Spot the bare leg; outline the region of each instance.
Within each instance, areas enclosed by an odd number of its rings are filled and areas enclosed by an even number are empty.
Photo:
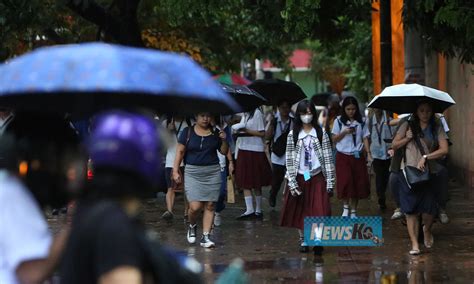
[[[213,222],[214,214],[214,202],[202,202],[202,203],[204,206],[203,225],[203,234],[206,233],[210,233],[211,227]]]
[[[188,219],[189,223],[192,225],[196,224],[197,220],[197,218],[202,209],[204,204],[202,202],[196,201],[191,201],[193,202],[189,202]]]
[[[184,215],[185,217],[189,215],[188,214],[189,204],[187,200],[186,194],[183,194],[184,202]]]
[[[167,190],[166,197],[166,202],[167,210],[172,213],[173,211],[175,197],[175,193],[173,189],[172,188],[168,188]]]
[[[426,213],[422,214],[423,225],[423,229],[425,244],[428,247],[426,248],[431,248],[431,247],[433,244],[432,227],[434,220],[434,216],[429,214],[424,214]]]
[[[419,250],[418,236],[419,234],[419,224],[418,219],[419,215],[417,214],[408,214],[406,215],[407,223],[407,227],[409,235],[412,245],[412,250]]]

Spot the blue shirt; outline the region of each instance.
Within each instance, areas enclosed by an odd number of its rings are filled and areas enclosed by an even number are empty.
[[[178,143],[186,146],[186,151],[184,159],[184,163],[192,165],[203,166],[219,164],[219,160],[217,154],[217,150],[219,150],[221,146],[222,142],[220,138],[216,135],[212,134],[208,136],[200,136],[196,134],[193,127],[189,132],[189,128],[185,128],[181,133],[178,139]],[[189,135],[189,142],[188,139],[188,133]]]
[[[381,123],[379,125],[377,122],[376,116],[374,115],[370,118],[371,124],[372,129],[369,129],[371,136],[371,142],[370,149],[373,159],[386,160],[391,158],[388,154],[389,145],[383,139],[392,139],[393,133],[391,126],[388,125],[390,120],[387,117],[384,110],[382,117]]]

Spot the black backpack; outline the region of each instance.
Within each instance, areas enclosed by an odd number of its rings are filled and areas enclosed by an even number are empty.
[[[290,127],[293,120],[290,116],[289,121],[289,122],[285,129],[272,145],[272,151],[276,156],[280,157],[284,155],[286,151],[286,149],[287,137],[290,131]],[[274,133],[276,133],[277,123],[277,118],[274,118]]]

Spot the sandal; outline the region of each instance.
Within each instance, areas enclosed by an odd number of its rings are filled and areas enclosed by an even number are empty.
[[[417,250],[410,250],[409,253],[411,255],[420,255],[421,251],[419,249]]]

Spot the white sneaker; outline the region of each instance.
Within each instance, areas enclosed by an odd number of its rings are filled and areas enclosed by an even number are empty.
[[[210,234],[206,234],[204,235],[203,235],[200,242],[200,246],[206,248],[213,248],[215,247],[215,243],[210,240],[209,235]]]
[[[396,210],[395,208],[395,210],[392,216],[391,215],[391,220],[394,220],[399,219],[404,217],[404,215],[400,210],[398,207]]]
[[[188,228],[187,235],[187,240],[189,244],[194,244],[196,241],[196,236],[197,224],[192,225],[190,224]]]
[[[221,213],[217,213],[216,211],[214,218],[214,226],[216,226],[216,227],[220,226],[222,222],[222,218],[220,214]]]
[[[356,219],[357,218],[356,211],[357,210],[352,209],[350,214],[350,218],[352,219]]]

